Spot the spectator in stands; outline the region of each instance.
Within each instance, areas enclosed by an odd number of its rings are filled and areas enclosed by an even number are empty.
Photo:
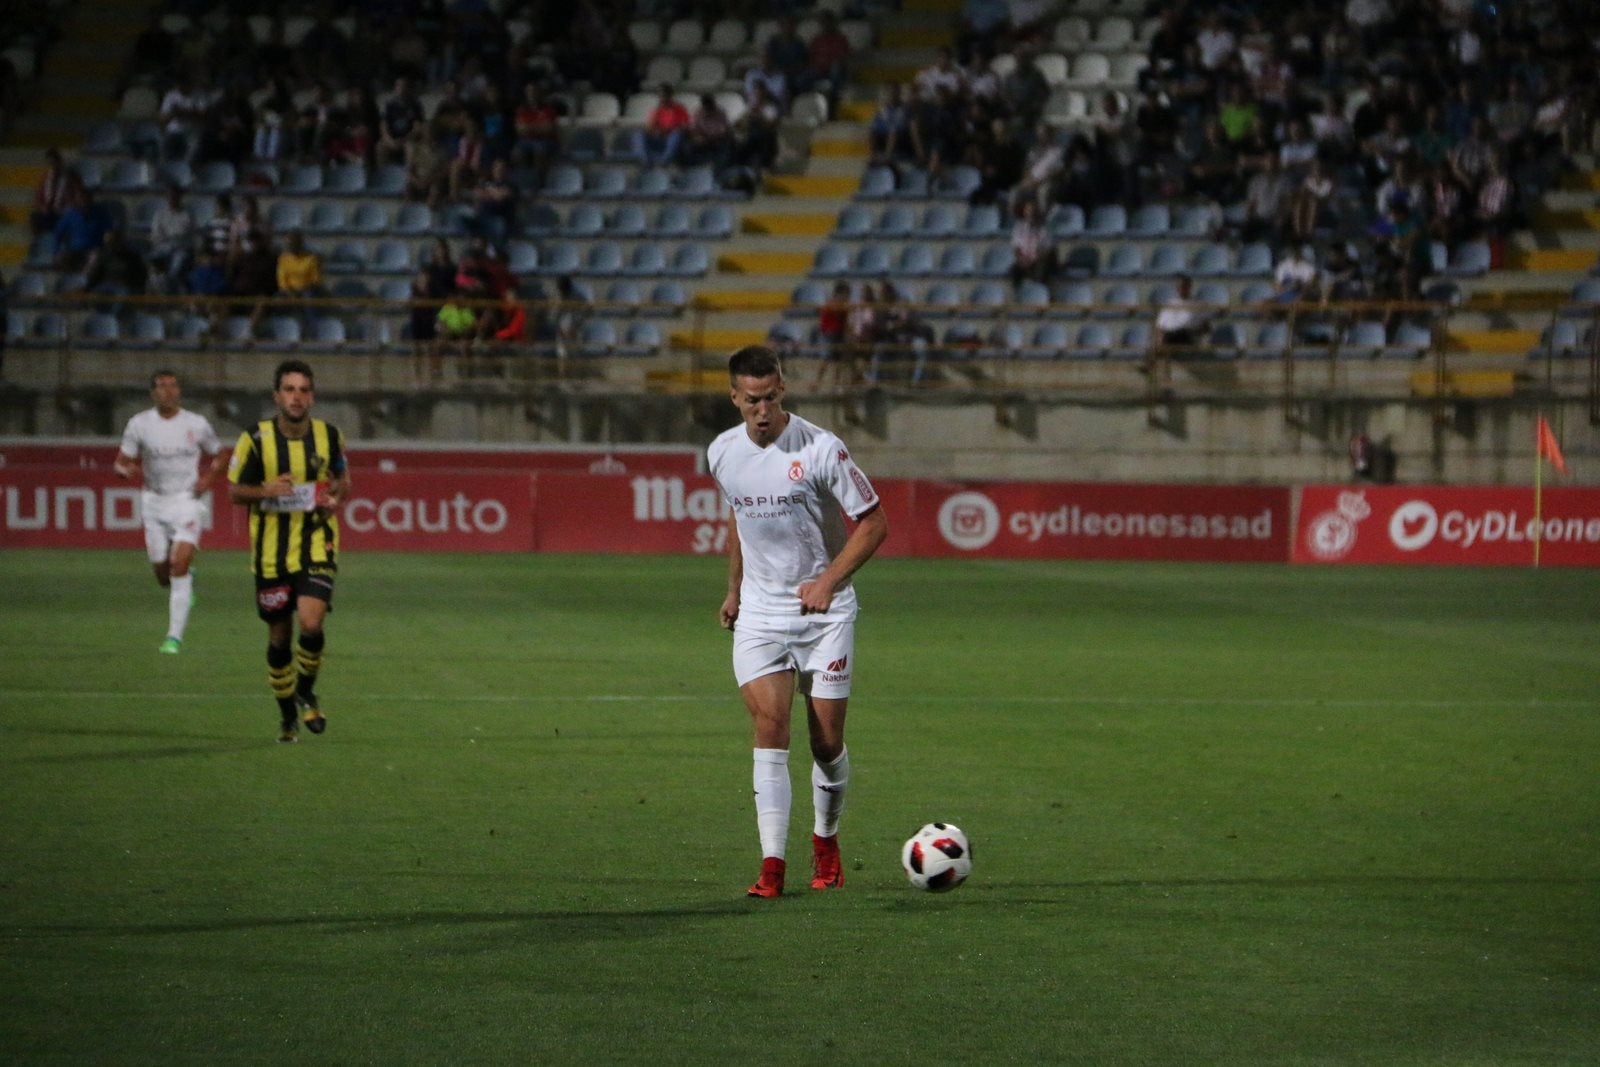
[[[435,297],[443,297],[454,285],[458,267],[448,242],[443,236],[433,238],[435,239],[423,256],[422,270],[428,277],[428,295]]]
[[[209,246],[200,245],[195,262],[185,280],[185,290],[197,298],[214,298],[223,296],[227,291],[228,281],[222,254]],[[205,304],[196,306],[194,310],[214,319],[222,313],[223,304],[208,299]]]
[[[744,80],[744,94],[748,106],[753,109],[764,93],[765,98],[773,102],[781,113],[787,109],[791,88],[787,78],[772,62],[770,58],[764,57],[761,65],[753,66],[746,74]]]
[[[780,18],[778,30],[764,43],[763,52],[764,68],[769,71],[775,71],[783,77],[787,89],[793,93],[805,92],[811,88],[810,67],[810,55],[808,45],[798,34],[796,21],[793,15],[786,14]]]
[[[162,160],[194,161],[200,145],[200,138],[215,97],[209,90],[197,84],[193,78],[186,75],[164,95],[159,108],[158,120],[163,133],[160,148]]]
[[[286,298],[309,297],[322,295],[322,279],[320,256],[306,247],[302,232],[292,231],[287,235],[286,246],[276,260],[276,282],[278,295]]]
[[[1160,357],[1181,359],[1195,354],[1212,311],[1192,302],[1192,279],[1185,275],[1177,278],[1173,293],[1162,304],[1157,313],[1152,336],[1152,351],[1147,358],[1147,366],[1154,365]]]
[[[554,343],[556,355],[563,359],[570,355],[576,344],[589,311],[588,301],[578,289],[570,276],[562,275],[558,279],[556,288],[545,311],[546,328],[550,338]]]
[[[1034,141],[1025,158],[1022,176],[1011,197],[1011,209],[1013,214],[1019,213],[1021,204],[1032,201],[1043,211],[1054,198],[1054,187],[1065,168],[1065,148],[1053,127],[1041,122],[1035,132]]]
[[[1479,233],[1492,243],[1503,241],[1514,223],[1515,207],[1515,189],[1499,155],[1493,154],[1489,158],[1486,172],[1475,199],[1473,219]]]
[[[839,280],[834,285],[827,301],[818,308],[817,334],[819,345],[819,364],[814,389],[820,389],[828,372],[832,369],[835,389],[843,387],[845,346],[848,342],[847,323],[850,307],[850,291],[848,283]]]
[[[1023,54],[1011,71],[1002,78],[1000,84],[1000,106],[1009,111],[1020,129],[1027,130],[1036,128],[1051,94],[1051,87],[1033,60],[1032,54]]]
[[[290,133],[289,127],[294,122],[294,108],[292,95],[282,79],[273,79],[268,85],[255,111],[252,153],[255,158],[265,161],[275,161],[283,157],[288,147],[286,138]]]
[[[255,122],[255,112],[246,93],[237,85],[230,85],[218,95],[206,116],[197,158],[204,160],[224,160],[238,167],[252,154]]]
[[[31,231],[36,235],[51,232],[70,203],[72,192],[83,184],[76,171],[65,165],[58,149],[50,148],[45,151],[46,168],[36,184],[30,218]]]
[[[230,264],[238,257],[247,242],[253,237],[270,245],[272,235],[269,227],[260,210],[258,198],[253,193],[242,196],[237,209],[229,221],[227,254]]]
[[[1245,195],[1246,217],[1242,232],[1243,238],[1248,241],[1267,240],[1276,243],[1288,229],[1291,199],[1296,186],[1283,172],[1279,157],[1275,154],[1268,154],[1264,168],[1254,174],[1247,184]]]
[[[443,356],[445,348],[452,345],[456,346],[463,367],[470,363],[472,346],[477,330],[477,315],[468,303],[469,295],[456,288],[447,294],[437,313],[434,344],[432,350],[430,377],[437,382],[442,376]]]
[[[86,265],[84,284],[87,291],[115,295],[139,295],[145,292],[148,282],[148,266],[144,258],[127,240],[122,229],[113,227],[107,231],[103,245],[91,255]]]
[[[510,167],[506,159],[497,159],[491,166],[488,174],[475,191],[475,208],[470,227],[476,234],[497,248],[503,248],[514,229],[518,202],[518,191],[511,179]]]
[[[900,86],[892,84],[884,87],[879,105],[869,125],[869,140],[870,160],[872,165],[891,165],[910,156],[912,151],[909,134],[909,117]]]
[[[763,84],[756,84],[754,101],[734,125],[735,137],[734,162],[754,175],[770,168],[776,159],[778,148],[777,130],[781,112],[777,101],[769,95]],[[750,184],[753,190],[756,181],[752,178]]]
[[[973,205],[995,203],[1004,206],[1011,190],[1022,179],[1027,153],[1016,134],[1014,124],[997,116],[991,120],[990,136],[975,156],[973,163],[980,175],[980,183],[969,196],[969,203]]]
[[[409,326],[408,332],[413,343],[413,352],[416,363],[416,374],[420,379],[426,371],[424,357],[431,354],[437,333],[438,298],[448,292],[448,288],[440,289],[435,287],[434,275],[426,268],[418,271],[410,283]]]
[[[1458,141],[1449,154],[1449,162],[1457,179],[1470,194],[1475,195],[1497,153],[1487,121],[1481,117],[1472,121],[1469,134]]]
[[[1013,257],[1013,265],[1009,274],[1014,288],[1027,279],[1047,284],[1055,269],[1055,251],[1051,235],[1043,220],[1039,204],[1034,199],[1024,199],[1020,204],[1013,226],[1010,240]]]
[[[227,293],[232,296],[256,298],[251,303],[235,305],[233,314],[248,314],[253,327],[265,310],[266,300],[274,294],[276,287],[277,257],[268,234],[260,230],[249,230],[237,241],[228,261],[227,272]]]
[[[164,202],[156,208],[151,220],[150,235],[150,261],[160,277],[162,291],[175,292],[179,290],[182,278],[188,273],[196,234],[195,219],[184,203],[184,193],[180,186],[172,185]]]
[[[848,78],[848,67],[851,50],[850,41],[840,27],[837,16],[833,11],[825,9],[821,13],[821,26],[808,44],[808,62],[804,79],[808,88],[821,88],[826,82],[826,94],[832,111]]]
[[[377,159],[381,162],[396,162],[404,159],[407,140],[413,131],[425,121],[424,110],[409,78],[402,75],[395,80],[393,91],[383,105],[378,126]]]
[[[333,92],[326,84],[319,84],[314,91],[313,95],[300,109],[294,121],[294,150],[297,158],[306,162],[324,159],[327,143],[335,126],[338,108]]]
[[[966,74],[955,62],[952,50],[946,46],[938,50],[935,61],[914,76],[913,87],[918,98],[925,100],[938,100],[942,93],[953,99],[958,99],[966,92]]]
[[[641,129],[634,131],[632,149],[635,157],[641,165],[667,165],[677,162],[685,134],[692,121],[687,108],[675,98],[672,85],[663,85],[659,88],[657,105],[650,112],[646,125]]]
[[[1274,268],[1274,301],[1283,304],[1295,303],[1311,298],[1318,282],[1318,273],[1309,245],[1289,245]]]
[[[1224,203],[1232,203],[1242,188],[1237,154],[1226,138],[1219,123],[1214,118],[1206,123],[1204,139],[1190,158],[1187,167],[1187,188],[1191,193]]]
[[[511,109],[506,104],[497,85],[490,84],[482,96],[478,109],[478,116],[484,144],[482,166],[485,173],[497,159],[510,160],[514,141]]]
[[[1302,242],[1309,241],[1320,226],[1328,223],[1335,186],[1334,178],[1320,157],[1313,161],[1310,171],[1301,181],[1291,201],[1291,239]]]
[[[335,113],[324,150],[324,160],[330,164],[358,164],[368,167],[374,162],[376,143],[381,120],[376,100],[369,87],[363,86],[348,93],[345,106]]]
[[[901,299],[901,295],[891,281],[886,281],[881,285],[877,319],[877,340],[866,378],[875,383],[891,378],[904,378],[919,384],[926,374],[928,351],[934,337],[932,328],[917,317],[913,309]]]
[[[460,201],[474,191],[486,168],[485,152],[486,148],[480,124],[475,119],[467,118],[463,123],[462,134],[457,142],[456,151],[449,165],[448,178],[448,196],[453,201]]]
[[[1379,187],[1375,196],[1375,210],[1380,215],[1387,214],[1390,205],[1402,201],[1420,211],[1425,202],[1423,189],[1420,183],[1414,180],[1407,158],[1403,156],[1394,160],[1392,170]]]
[[[538,183],[542,185],[550,163],[560,152],[560,137],[559,133],[560,111],[545,95],[541,85],[530,81],[523,88],[523,100],[514,115],[515,143],[512,156],[514,164],[533,166]]]
[[[407,199],[424,201],[436,211],[441,207],[449,190],[449,164],[426,124],[420,124],[412,130],[406,142],[405,175],[405,195]]]
[[[734,150],[734,126],[712,93],[704,93],[700,98],[700,103],[687,130],[679,154],[680,162],[691,165],[708,164],[718,173],[732,161]]]
[[[843,351],[851,385],[862,379],[862,368],[870,358],[879,340],[879,327],[876,292],[870,283],[863,283],[847,316],[846,329],[846,344]]]
[[[492,320],[493,329],[488,338],[502,345],[521,344],[527,340],[528,330],[528,321],[526,311],[514,286],[506,289],[502,296],[502,303],[496,315]]]
[[[956,22],[956,47],[959,59],[965,64],[976,51],[996,55],[1010,32],[1010,8],[1006,0],[963,0]]]
[[[57,220],[53,232],[57,250],[55,264],[57,269],[70,271],[83,270],[93,253],[100,248],[111,225],[110,218],[102,207],[94,201],[87,189],[77,186],[70,193],[67,207]]]

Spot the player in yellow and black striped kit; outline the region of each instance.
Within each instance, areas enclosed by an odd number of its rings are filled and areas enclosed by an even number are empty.
[[[339,549],[338,507],[347,499],[350,487],[342,435],[336,427],[309,415],[314,402],[314,378],[310,366],[301,360],[286,360],[277,367],[274,378],[274,400],[278,414],[241,433],[229,467],[230,499],[249,508],[249,523],[258,612],[270,629],[267,656],[269,682],[281,712],[280,742],[295,742],[301,716],[310,732],[321,734],[327,725],[314,690],[325,642],[324,619],[331,606]],[[300,639],[291,651],[297,620]]]

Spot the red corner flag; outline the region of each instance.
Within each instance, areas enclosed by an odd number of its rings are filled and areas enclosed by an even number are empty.
[[[1567,469],[1560,447],[1550,426],[1544,416],[1540,415],[1537,421],[1537,440],[1536,449],[1538,457],[1548,460],[1559,474],[1567,474]]]

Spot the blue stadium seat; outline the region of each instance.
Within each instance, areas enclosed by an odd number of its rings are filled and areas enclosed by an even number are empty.
[[[413,237],[425,235],[432,232],[436,226],[432,210],[426,203],[401,203],[392,225],[395,233]]]
[[[584,203],[574,206],[567,217],[563,231],[567,236],[580,238],[597,236],[605,229],[605,217],[601,208],[593,204]]]
[[[582,273],[599,276],[613,276],[623,272],[624,256],[622,246],[612,241],[601,241],[589,247]]]
[[[368,178],[365,166],[358,163],[335,164],[328,168],[323,181],[323,192],[330,195],[346,196],[363,194],[367,192]]]
[[[1144,359],[1150,347],[1152,330],[1149,321],[1137,320],[1127,324],[1121,332],[1118,341],[1106,352],[1109,358],[1135,361]]]
[[[403,196],[406,184],[405,168],[399,164],[386,164],[379,167],[375,173],[369,177],[367,191],[373,195],[391,197]]]
[[[115,316],[104,313],[91,313],[85,317],[79,326],[78,335],[81,342],[88,344],[116,344],[120,342],[121,336],[120,324]]]
[[[1240,354],[1242,340],[1237,326],[1230,322],[1219,322],[1211,328],[1208,339],[1211,356],[1216,359],[1236,359]]]
[[[267,213],[267,224],[275,233],[282,234],[295,230],[302,230],[305,226],[305,220],[300,202],[292,200],[280,200],[271,205]]]
[[[673,252],[667,270],[671,275],[683,277],[698,277],[706,274],[710,267],[709,255],[705,246],[699,243],[682,244]]]
[[[873,211],[865,204],[853,202],[846,205],[839,215],[834,228],[834,236],[841,238],[853,238],[869,236],[874,228]]]
[[[986,343],[979,353],[984,358],[997,359],[1020,355],[1027,347],[1029,338],[1025,326],[1016,322],[999,323],[989,331]]]
[[[1154,249],[1143,273],[1151,276],[1170,277],[1186,273],[1188,269],[1185,250],[1181,246],[1169,244],[1161,244]]]
[[[859,199],[881,199],[893,195],[896,185],[894,171],[887,167],[875,166],[868,169],[863,176],[860,186],[855,196]]]
[[[903,247],[898,258],[897,274],[907,277],[924,277],[934,273],[935,265],[931,248],[923,243],[912,243]]]
[[[372,292],[365,281],[355,278],[341,278],[334,281],[329,289],[330,295],[336,298],[351,300],[366,300],[372,298]],[[400,281],[400,285],[408,287],[409,283]],[[402,294],[402,299],[407,296],[408,292]]]
[[[348,341],[347,331],[343,319],[333,315],[318,315],[309,320],[306,331],[305,344],[319,348],[330,349],[343,347]]]
[[[661,206],[656,215],[651,231],[656,236],[667,238],[680,238],[688,235],[692,228],[692,220],[689,208],[685,204],[669,203]]]
[[[571,275],[578,273],[581,263],[580,254],[576,245],[569,241],[555,241],[543,246],[539,253],[539,272],[544,275],[553,276]]]
[[[1105,277],[1122,278],[1138,276],[1143,273],[1144,267],[1142,252],[1138,246],[1130,244],[1117,244],[1113,250],[1109,259],[1102,268],[1100,273]]]
[[[730,237],[734,230],[734,214],[732,208],[725,204],[710,204],[701,209],[696,220],[695,229],[696,234],[703,237],[718,239]]]
[[[670,173],[662,168],[648,168],[638,172],[632,184],[632,196],[642,200],[659,200],[671,195],[672,179]]]
[[[1057,321],[1046,321],[1037,328],[1033,336],[1030,348],[1024,351],[1024,355],[1038,359],[1058,359],[1068,348],[1070,344],[1069,330],[1065,323]]]
[[[869,243],[858,248],[852,260],[849,271],[851,275],[863,277],[877,277],[888,273],[890,269],[890,261],[888,249],[879,244]]]
[[[1107,286],[1096,306],[1094,314],[1100,317],[1121,317],[1141,312],[1141,303],[1137,287],[1130,283],[1123,282]]]
[[[623,347],[623,353],[629,355],[653,355],[662,347],[663,340],[660,328],[653,320],[638,320],[628,327]]]
[[[1246,277],[1257,276],[1271,276],[1273,272],[1272,248],[1262,243],[1254,243],[1245,246],[1240,251],[1238,261],[1231,273],[1236,276]]]
[[[1089,236],[1104,238],[1123,235],[1127,228],[1127,211],[1119,204],[1105,204],[1095,207],[1090,216],[1085,231]]]
[[[927,314],[938,317],[945,317],[956,314],[956,310],[964,301],[959,285],[950,281],[941,281],[931,284],[921,300],[927,307]]]
[[[260,339],[273,345],[298,346],[302,339],[302,330],[300,320],[296,317],[289,315],[268,315],[260,322],[259,335]]]
[[[819,248],[810,274],[815,277],[839,277],[849,273],[849,254],[845,246],[829,243]]]
[[[380,273],[412,273],[415,269],[410,243],[390,239],[378,242],[371,260],[371,270]]]
[[[917,236],[932,239],[941,239],[954,236],[960,231],[961,223],[954,206],[943,203],[928,204],[914,230]]]
[[[990,318],[1010,302],[1010,294],[1007,287],[1001,283],[993,281],[982,281],[975,284],[967,295],[966,306],[961,313],[963,317]]]
[[[1015,263],[1015,252],[1009,243],[991,245],[985,249],[980,262],[978,272],[985,277],[1003,277],[1009,275]]]
[[[643,290],[637,281],[630,279],[619,279],[611,283],[607,288],[604,299],[607,304],[612,306],[606,310],[609,315],[635,315],[644,301]]]
[[[1282,357],[1291,345],[1287,324],[1282,321],[1274,320],[1261,324],[1254,339],[1244,346],[1242,354],[1251,359],[1277,359]]]
[[[785,315],[791,317],[811,317],[817,314],[816,308],[828,300],[828,287],[820,281],[810,280],[798,284],[791,293],[789,304],[784,310]]]
[[[1062,204],[1053,209],[1047,219],[1047,225],[1052,235],[1057,239],[1082,236],[1086,228],[1085,216],[1082,208],[1074,204]]]
[[[348,273],[364,271],[367,265],[367,260],[364,248],[359,242],[349,241],[339,241],[334,247],[322,260],[322,269],[324,273]]]
[[[1211,209],[1203,206],[1191,206],[1180,209],[1170,231],[1175,235],[1186,237],[1211,237],[1215,224],[1215,217]]]
[[[680,314],[688,304],[688,295],[683,286],[676,281],[663,281],[655,284],[650,291],[650,304],[640,309],[640,315],[673,316]]]
[[[563,224],[559,213],[553,206],[543,203],[533,203],[524,208],[522,231],[523,235],[533,237],[549,236],[559,231]]]
[[[1450,256],[1445,273],[1453,277],[1477,277],[1486,273],[1491,269],[1492,257],[1488,241],[1474,240],[1462,243],[1455,248]]]
[[[1208,243],[1196,249],[1189,268],[1193,275],[1200,278],[1217,277],[1232,274],[1229,249],[1220,243]]]
[[[937,270],[938,275],[949,277],[971,277],[977,272],[976,254],[969,244],[954,244],[945,246],[940,255]]]
[[[916,213],[910,206],[902,204],[892,204],[884,208],[874,228],[877,235],[888,238],[900,238],[908,236],[916,226]]]
[[[593,171],[585,185],[583,195],[589,198],[616,199],[629,195],[629,177],[628,172],[618,167],[600,167]],[[645,192],[640,195],[651,195]]]
[[[305,228],[308,233],[326,235],[343,231],[346,226],[346,208],[341,202],[328,200],[319,200],[313,204],[305,221]]]
[[[285,195],[314,195],[321,192],[323,187],[323,173],[321,167],[316,165],[297,165],[289,168],[278,186],[278,193]]]
[[[567,130],[562,152],[567,158],[577,162],[597,162],[608,157],[604,133],[599,128],[578,126]]]
[[[1057,283],[1054,287],[1051,296],[1051,314],[1075,317],[1084,313],[1095,301],[1092,284],[1086,281],[1075,280]]]
[[[347,225],[349,231],[368,236],[375,236],[387,233],[390,229],[389,207],[385,203],[374,200],[364,200],[355,204]]]
[[[1073,359],[1097,359],[1106,356],[1113,344],[1113,338],[1109,327],[1102,322],[1088,321],[1080,325],[1069,347],[1064,354]]]
[[[1193,301],[1200,304],[1224,307],[1230,303],[1229,293],[1226,285],[1219,282],[1210,281],[1200,283],[1194,287],[1192,294]]]
[[[1050,305],[1051,295],[1047,286],[1035,280],[1027,279],[1018,287],[1015,302],[1025,308],[1028,315],[1043,315]]]
[[[1382,353],[1385,358],[1416,359],[1424,355],[1431,347],[1433,343],[1432,333],[1429,328],[1414,322],[1402,322],[1396,329]]]
[[[131,315],[125,337],[127,343],[134,347],[143,348],[157,348],[165,342],[167,334],[165,322],[161,315],[152,312],[138,311]]]
[[[1347,332],[1340,349],[1340,355],[1351,358],[1375,358],[1388,344],[1387,334],[1383,322],[1374,320],[1361,320],[1354,323]]]
[[[649,224],[644,208],[637,204],[623,204],[614,209],[606,224],[606,231],[612,236],[620,238],[636,238],[644,236],[649,231]]]
[[[623,273],[633,276],[659,276],[667,273],[667,254],[661,245],[651,242],[635,244]]]
[[[980,204],[969,207],[962,228],[962,233],[967,236],[978,238],[993,238],[1004,234],[1000,210],[996,204]]]
[[[540,269],[540,257],[537,247],[530,243],[522,241],[511,241],[507,247],[507,268],[518,276],[538,273]]]
[[[686,168],[674,183],[669,195],[684,199],[695,200],[713,198],[721,195],[722,191],[716,180],[711,167],[702,165]]]
[[[1170,210],[1166,204],[1148,204],[1137,209],[1127,223],[1127,232],[1129,236],[1146,238],[1151,237],[1165,236],[1171,228],[1171,219]]]
[[[48,287],[44,276],[40,274],[24,273],[16,278],[11,284],[9,292],[12,300],[24,301],[45,296],[48,292]]]
[[[957,165],[942,169],[937,177],[930,183],[929,195],[943,199],[965,201],[978,189],[982,182],[981,176],[977,169],[969,165]]]
[[[559,164],[552,167],[547,174],[542,194],[546,197],[566,199],[578,196],[583,193],[584,185],[583,173],[578,167],[570,164]]]
[[[619,344],[615,324],[607,320],[588,320],[580,329],[577,354],[589,357],[600,357],[608,354]]]

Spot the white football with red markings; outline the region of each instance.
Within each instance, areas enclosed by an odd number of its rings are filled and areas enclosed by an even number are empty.
[[[949,823],[937,822],[925,825],[904,844],[902,851],[902,864],[913,887],[926,891],[941,892],[953,889],[967,879],[972,870],[972,850],[966,835],[961,829]]]

